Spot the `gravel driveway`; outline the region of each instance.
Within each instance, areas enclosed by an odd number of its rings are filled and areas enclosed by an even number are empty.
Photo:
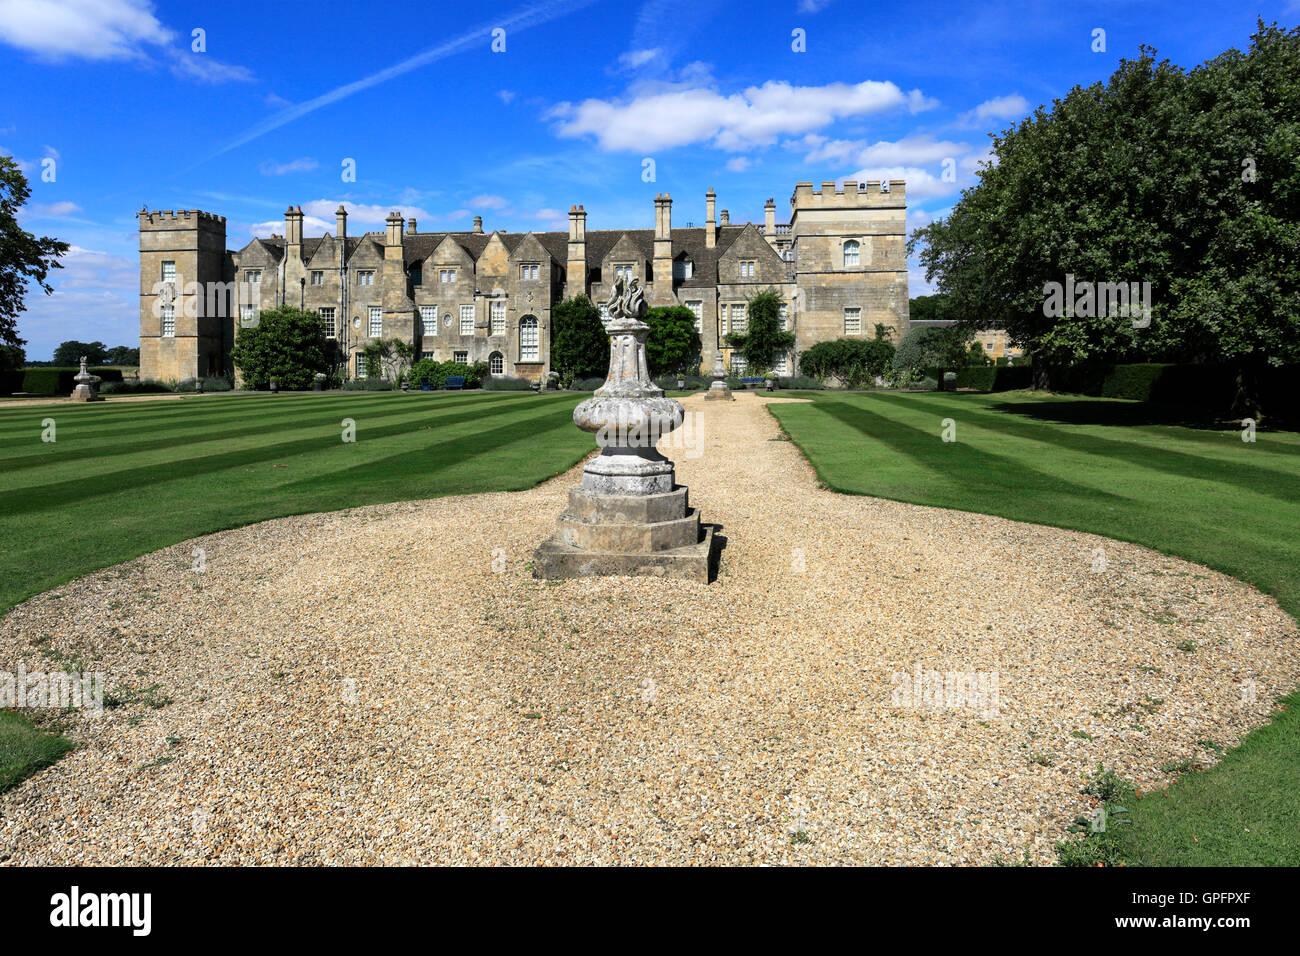
[[[719,579],[709,586],[650,578],[536,582],[527,569],[531,550],[550,533],[579,469],[528,492],[473,495],[282,519],[197,539],[78,580],[16,608],[0,625],[0,670],[55,668],[61,655],[110,674],[109,687],[155,688],[72,727],[81,748],[0,798],[0,861],[12,864],[753,863],[977,864],[999,857],[1052,862],[1052,845],[1087,804],[1079,780],[1102,762],[1149,788],[1170,781],[1161,765],[1214,758],[1204,741],[1227,747],[1265,720],[1275,696],[1300,684],[1300,647],[1294,622],[1254,589],[1205,568],[1095,536],[826,491],[753,393],[731,403],[684,402],[702,428],[702,455],[667,449],[705,522],[719,523],[726,542]]]

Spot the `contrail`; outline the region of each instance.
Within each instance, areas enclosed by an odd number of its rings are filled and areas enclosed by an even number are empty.
[[[522,9],[487,23],[371,75],[336,88],[310,100],[289,107],[251,127],[235,139],[199,162],[205,162],[247,143],[314,111],[418,68],[480,44],[486,51],[492,29],[501,28],[519,30],[544,23],[591,4],[596,0],[547,0],[542,3]]]

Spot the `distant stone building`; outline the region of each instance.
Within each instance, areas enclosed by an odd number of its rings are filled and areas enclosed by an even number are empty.
[[[139,213],[141,270],[141,378],[167,380],[231,372],[230,349],[239,331],[261,310],[289,303],[318,313],[325,333],[339,342],[354,377],[362,371],[361,349],[373,339],[398,337],[414,345],[420,357],[488,363],[490,373],[539,380],[548,372],[552,305],[581,292],[599,305],[617,274],[640,277],[650,306],[683,305],[696,314],[707,369],[719,346],[730,369],[743,372],[743,358],[726,347],[724,336],[745,329],[747,301],[770,286],[783,298],[782,319],[797,341],[789,354],[778,357],[777,372],[794,374],[799,353],[821,340],[873,336],[877,323],[893,328],[896,342],[908,328],[904,181],[885,182],[797,184],[788,223],[776,224],[774,200],[767,200],[764,224],[731,224],[726,210],[715,216],[716,194],[706,193],[704,228],[673,228],[671,198],[654,198],[654,229],[587,230],[584,207],[571,207],[568,232],[485,233],[479,216],[468,232],[420,232],[416,220],[390,214],[384,232],[348,237],[346,210],[338,207],[335,234],[304,238],[301,206],[286,210],[284,234],[255,238],[237,252],[225,249],[225,218],[196,210]]]

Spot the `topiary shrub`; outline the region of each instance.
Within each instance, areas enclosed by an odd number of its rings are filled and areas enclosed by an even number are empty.
[[[825,388],[822,382],[815,378],[801,375],[778,377],[778,387],[782,389],[815,390],[820,390]]]

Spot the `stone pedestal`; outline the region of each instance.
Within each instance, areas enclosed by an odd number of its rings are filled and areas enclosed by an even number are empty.
[[[722,354],[719,350],[715,355],[715,365],[712,374],[713,381],[705,395],[705,400],[734,400],[734,396],[726,383],[726,374],[722,362]]]
[[[570,491],[568,508],[558,517],[556,532],[533,552],[533,575],[541,579],[628,575],[669,577],[708,582],[712,565],[713,530],[700,524],[699,512],[688,504],[687,489],[676,484],[674,464],[655,449],[658,440],[682,424],[684,409],[650,381],[644,345],[649,328],[638,319],[645,310],[635,280],[625,292],[619,279],[610,303],[611,320],[605,325],[611,340],[610,372],[605,384],[574,410],[574,422],[580,428],[594,433],[603,451],[585,464],[581,487]]]

